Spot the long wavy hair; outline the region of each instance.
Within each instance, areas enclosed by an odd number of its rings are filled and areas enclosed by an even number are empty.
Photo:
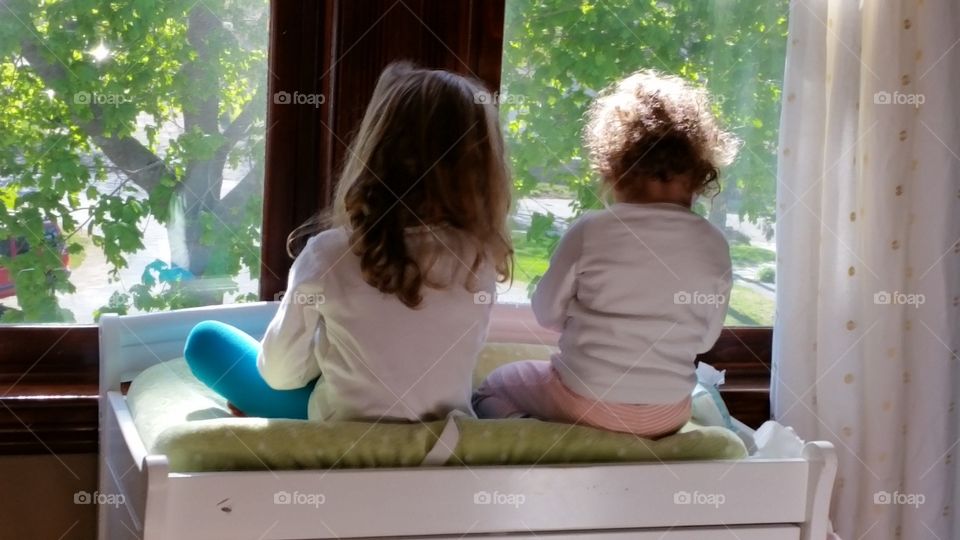
[[[482,84],[447,71],[422,69],[401,61],[387,66],[380,76],[360,126],[350,146],[339,181],[332,211],[318,215],[296,229],[288,238],[288,252],[293,256],[304,239],[326,228],[342,226],[348,231],[353,252],[359,256],[364,280],[382,292],[393,295],[413,309],[422,302],[422,287],[447,288],[464,273],[466,277],[460,285],[476,293],[478,272],[485,263],[495,268],[499,282],[510,280],[514,253],[507,225],[511,188],[497,112]],[[453,255],[469,272],[430,272],[443,255]],[[410,232],[420,232],[417,243],[408,241]]]

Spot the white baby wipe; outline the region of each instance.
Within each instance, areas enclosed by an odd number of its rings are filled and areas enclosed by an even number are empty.
[[[720,371],[705,362],[700,362],[696,369],[698,382],[692,394],[692,420],[697,423],[703,425],[721,426],[736,431],[731,421],[729,412],[719,392],[719,388],[725,381],[725,371]]]
[[[795,432],[792,428],[771,420],[764,423],[753,435],[757,448],[751,457],[758,458],[796,458],[801,457],[804,446],[804,442]]]

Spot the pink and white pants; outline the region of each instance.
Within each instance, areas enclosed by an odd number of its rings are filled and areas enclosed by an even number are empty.
[[[528,416],[543,420],[584,425],[612,431],[631,433],[644,438],[656,438],[674,433],[691,418],[691,397],[678,403],[661,405],[631,404],[607,402],[579,395],[564,385],[556,371],[548,361],[534,361],[530,360],[506,364],[493,371],[475,392],[473,400],[474,409],[481,418],[504,418]]]

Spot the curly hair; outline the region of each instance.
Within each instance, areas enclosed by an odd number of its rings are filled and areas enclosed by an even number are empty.
[[[653,70],[640,70],[604,89],[589,108],[583,138],[593,167],[600,175],[606,187],[628,196],[640,188],[643,182],[651,180],[668,181],[677,176],[688,176],[692,193],[714,195],[719,192],[719,168],[732,162],[739,148],[739,139],[721,128],[713,114],[707,92],[675,76],[665,75]]]
[[[462,286],[477,293],[477,276],[483,263],[491,264],[501,282],[509,279],[512,270],[513,250],[507,224],[512,184],[504,158],[504,147],[495,106],[480,97],[486,90],[479,83],[451,72],[418,68],[406,62],[390,64],[382,73],[347,156],[339,181],[332,212],[310,221],[293,232],[288,241],[288,252],[298,240],[331,225],[346,227],[354,254],[359,256],[364,281],[384,293],[392,294],[411,309],[421,305],[423,287],[445,288],[465,273]],[[452,252],[459,262],[457,271],[432,270],[440,258]],[[430,233],[418,235],[415,243],[408,236],[414,231]],[[466,264],[469,272],[460,272]]]

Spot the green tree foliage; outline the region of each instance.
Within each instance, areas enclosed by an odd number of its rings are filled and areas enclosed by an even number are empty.
[[[114,276],[128,264],[128,256],[144,248],[142,231],[148,218],[165,224],[171,243],[171,267],[145,267],[142,283],[130,288],[130,294],[115,293],[103,310],[124,312],[132,305],[146,310],[214,303],[236,287],[229,278],[247,269],[255,278],[258,269],[264,118],[267,9],[265,0],[133,0],[113,3],[99,0],[0,0],[0,239],[25,238],[34,249],[20,256],[0,258],[14,280],[20,310],[7,310],[2,321],[55,321],[72,319],[58,304],[57,294],[76,290],[61,265],[58,247],[42,240],[45,222],[61,226],[66,249],[75,255],[85,249],[75,238],[81,230],[102,250]],[[227,195],[221,196],[226,171],[249,171]],[[185,277],[227,276],[215,288]],[[171,141],[164,138],[164,128],[182,127]]]
[[[723,227],[728,210],[768,227],[774,218],[776,145],[786,41],[788,0],[507,0],[501,107],[517,190],[521,196],[547,187],[572,194],[575,212],[599,206],[597,185],[586,163],[580,139],[584,111],[600,89],[638,69],[651,68],[681,76],[706,87],[715,99],[714,108],[724,124],[745,142],[739,158],[722,176],[723,192],[702,209],[716,225]]]
[[[214,303],[237,288],[230,277],[258,271],[264,121],[267,8],[265,0],[133,0],[0,0],[0,239],[25,238],[34,249],[16,257],[0,255],[0,263],[14,279],[20,310],[6,310],[0,321],[59,321],[73,318],[59,306],[57,296],[76,290],[60,263],[60,244],[73,255],[85,250],[77,235],[86,233],[104,254],[112,276],[128,266],[130,255],[144,249],[143,231],[148,218],[167,226],[172,259],[143,267],[141,282],[111,296],[101,311],[154,310]],[[758,223],[773,218],[775,148],[785,41],[787,0],[684,0],[655,2],[630,0],[508,0],[502,107],[519,196],[544,187],[572,194],[576,210],[597,206],[596,187],[583,158],[579,136],[583,112],[598,90],[635,69],[648,67],[676,73],[706,86],[717,99],[718,114],[746,142],[739,161],[727,171],[724,192],[712,203],[711,219],[722,225],[728,207]],[[527,237],[534,244],[550,232],[553,217],[540,215]],[[225,173],[249,171],[227,194],[222,195]],[[45,223],[56,223],[63,231],[63,240],[45,241]],[[170,141],[163,134],[171,124],[183,128]]]

